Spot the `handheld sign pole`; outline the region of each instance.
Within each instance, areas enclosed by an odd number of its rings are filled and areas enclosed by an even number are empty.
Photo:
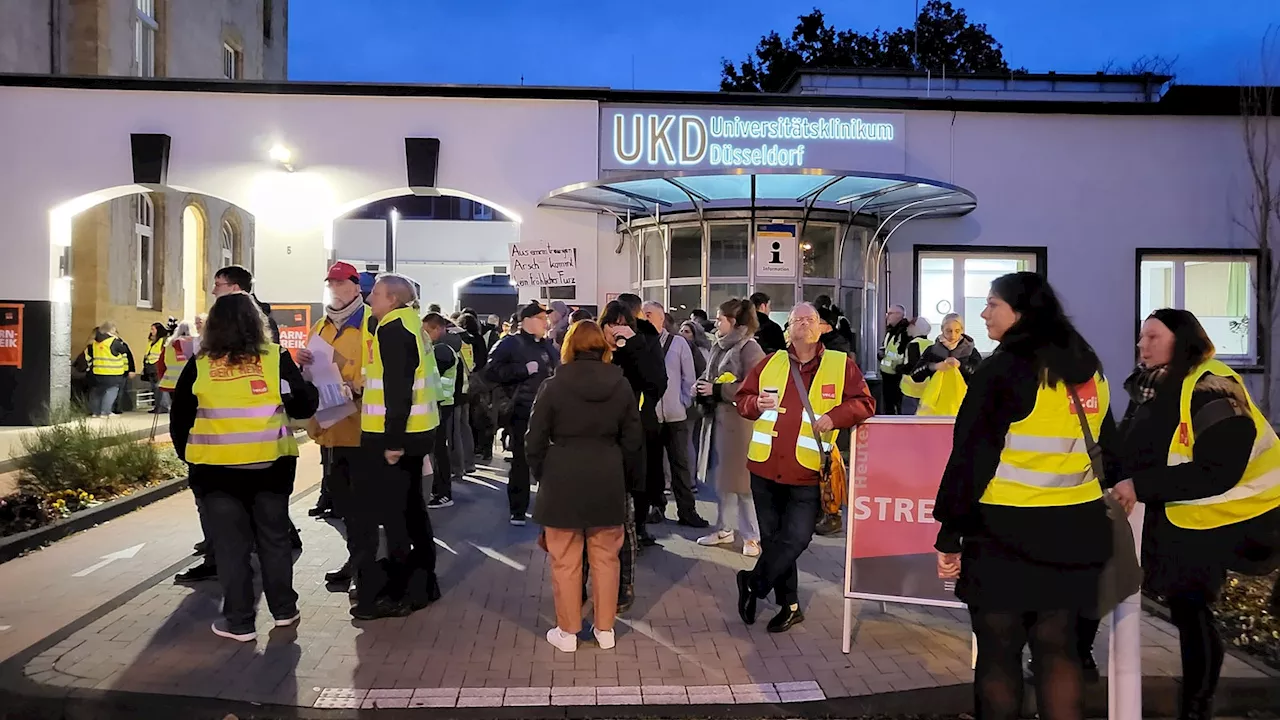
[[[1124,720],[1142,717],[1142,681],[1140,628],[1142,622],[1141,591],[1122,601],[1112,612],[1109,645],[1108,691],[1109,718],[1113,720]],[[1141,540],[1144,517],[1144,506],[1139,502],[1128,517],[1134,535],[1135,546],[1140,550],[1137,557],[1141,558]]]

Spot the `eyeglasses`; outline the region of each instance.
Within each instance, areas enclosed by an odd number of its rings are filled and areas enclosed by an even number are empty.
[[[801,317],[793,317],[790,321],[790,325],[801,326],[813,325],[818,323],[819,319],[807,316],[803,316]]]

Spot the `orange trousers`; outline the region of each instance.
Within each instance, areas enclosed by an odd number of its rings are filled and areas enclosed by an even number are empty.
[[[624,537],[624,527],[619,526],[574,530],[545,528],[544,533],[547,551],[550,557],[553,592],[558,627],[565,632],[576,634],[582,630],[582,588],[583,580],[582,557],[585,543],[590,572],[594,610],[594,627],[603,631],[613,630],[616,615],[621,566],[619,556]]]

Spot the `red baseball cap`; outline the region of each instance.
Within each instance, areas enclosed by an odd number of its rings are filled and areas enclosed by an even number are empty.
[[[348,280],[359,285],[360,281],[359,273],[353,265],[343,262],[337,262],[329,269],[325,279],[326,281],[335,280]]]

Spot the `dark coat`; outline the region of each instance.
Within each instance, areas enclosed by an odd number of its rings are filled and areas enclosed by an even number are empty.
[[[1187,530],[1170,524],[1165,513],[1165,503],[1211,497],[1233,488],[1245,471],[1256,435],[1243,388],[1231,380],[1209,375],[1200,380],[1190,398],[1195,440],[1193,461],[1169,468],[1167,460],[1170,443],[1179,425],[1180,384],[1161,386],[1153,399],[1141,404],[1131,401],[1120,427],[1123,477],[1132,478],[1138,499],[1145,504],[1142,550],[1144,589],[1159,595],[1183,595],[1212,599],[1221,591],[1233,553],[1253,521],[1209,531]],[[1236,402],[1238,413],[1207,426],[1199,413],[1209,402],[1230,397]],[[1275,516],[1257,519],[1263,522],[1275,522]]]
[[[550,340],[537,338],[523,331],[502,339],[491,351],[484,373],[487,380],[511,395],[511,416],[520,421],[528,419],[539,389],[543,382],[552,375],[559,363],[558,356]],[[533,374],[528,373],[527,364],[532,361],[538,362],[538,371]]]
[[[847,337],[838,330],[832,330],[832,331],[821,335],[820,340],[824,348],[848,354],[853,355],[853,349]]]
[[[765,355],[770,355],[776,351],[786,349],[786,342],[783,329],[767,315],[761,312],[757,312],[759,325],[755,335],[755,339]]]
[[[584,355],[564,366],[540,387],[530,420],[525,447],[532,475],[539,478],[540,486],[533,520],[546,527],[575,530],[624,525],[627,489],[638,485],[643,480],[643,433],[633,391],[618,367],[602,362],[598,355]]]
[[[976,349],[973,339],[969,335],[964,335],[954,349],[948,348],[939,340],[922,352],[920,358],[907,369],[915,382],[926,382],[934,373],[930,366],[941,362],[949,358],[956,358],[960,363],[959,370],[966,383],[970,381],[977,369],[982,359],[981,353]],[[910,352],[908,358],[910,362]]]
[[[621,368],[637,399],[644,399],[640,409],[640,417],[645,430],[657,433],[659,425],[655,408],[666,392],[667,378],[665,359],[658,330],[646,320],[638,319],[635,336],[627,340],[624,346],[615,350],[612,362]]]

